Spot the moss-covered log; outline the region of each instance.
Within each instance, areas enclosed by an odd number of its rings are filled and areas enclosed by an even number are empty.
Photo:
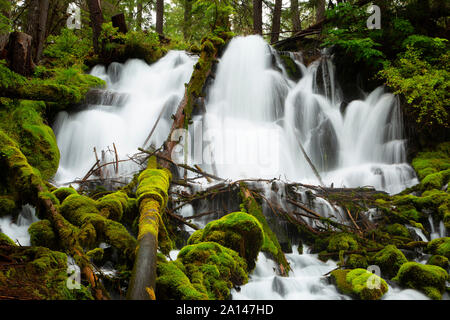
[[[138,246],[136,253],[136,258],[130,283],[127,295],[127,299],[138,300],[152,300],[156,299],[155,294],[157,263],[158,237],[161,232],[166,234],[162,218],[162,213],[166,206],[168,199],[168,193],[171,177],[170,172],[166,169],[157,169],[155,157],[149,159],[148,168],[141,173],[138,179],[137,195],[140,215],[139,220]]]
[[[33,204],[45,213],[45,217],[49,220],[56,231],[60,241],[60,245],[64,251],[74,257],[91,286],[97,299],[103,299],[108,296],[94,272],[87,257],[83,254],[83,250],[74,235],[75,231],[73,227],[60,213],[54,201],[58,200],[49,192],[45,183],[42,179],[39,171],[30,166],[26,158],[12,139],[0,129],[0,169],[5,172],[13,184],[16,191],[20,198],[19,202]]]
[[[220,52],[225,45],[231,38],[233,34],[226,32],[222,32],[217,36],[210,36],[203,39],[201,48],[200,57],[194,68],[194,70],[190,80],[186,85],[184,97],[180,103],[174,116],[173,115],[174,120],[168,138],[164,144],[164,150],[160,155],[171,160],[172,150],[178,144],[178,140],[172,140],[172,134],[178,129],[185,129],[188,127],[191,115],[195,107],[195,102],[199,99],[203,99],[203,91],[207,81],[211,73],[211,70]],[[161,165],[168,168],[170,164],[166,161],[162,161]]]

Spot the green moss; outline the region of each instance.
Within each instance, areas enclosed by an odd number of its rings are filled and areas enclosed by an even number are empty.
[[[449,260],[447,257],[440,255],[432,255],[426,264],[438,266],[444,269],[447,269],[449,265]]]
[[[296,80],[300,79],[302,74],[300,69],[295,62],[290,56],[282,54],[279,55],[279,56],[282,63],[288,75],[291,79]]]
[[[51,192],[56,196],[56,197],[59,201],[61,204],[69,195],[76,194],[77,194],[77,192],[74,188],[70,187],[61,187]]]
[[[68,274],[67,276],[67,256],[63,253],[42,247],[15,247],[13,251],[8,251],[8,257],[14,261],[19,262],[23,266],[19,268],[11,266],[2,269],[4,277],[0,277],[0,295],[6,294],[19,298],[24,297],[28,297],[32,299],[45,299],[49,300],[60,299],[93,299],[88,290],[82,284],[80,289],[69,290],[67,287]],[[6,254],[0,250],[0,253]]]
[[[57,249],[57,238],[54,232],[50,220],[41,220],[30,225],[28,229],[28,233],[30,234],[30,239],[31,245],[36,246],[40,246],[47,247],[53,249]]]
[[[394,224],[385,226],[385,228],[383,229],[387,230],[385,231],[392,235],[401,236],[406,238],[410,238],[411,236],[409,230],[404,226],[398,223],[396,223]]]
[[[208,295],[204,292],[198,291],[192,284],[190,280],[182,270],[185,267],[178,261],[173,261],[167,262],[164,256],[158,258],[156,286],[157,298],[163,300],[208,300]]]
[[[352,254],[350,255],[349,255],[346,262],[345,263],[346,267],[350,268],[351,269],[358,268],[362,268],[366,269],[368,266],[368,262],[366,257],[362,255],[358,254]]]
[[[120,221],[124,213],[128,208],[128,196],[123,192],[119,191],[114,193],[109,194],[101,198],[97,202],[97,207],[102,215],[108,218],[113,220]]]
[[[189,245],[194,244],[201,242],[201,241],[203,234],[203,229],[198,229],[200,230],[197,230],[191,235],[187,241],[188,246]]]
[[[138,182],[138,187],[136,193],[139,204],[143,199],[148,198],[154,199],[159,202],[160,206],[165,209],[168,200],[168,196],[167,191],[170,185],[171,175],[169,171],[165,169],[152,169],[150,168],[145,170],[139,175]]]
[[[215,242],[203,242],[186,246],[179,252],[177,260],[184,266],[184,272],[189,278],[194,288],[201,293],[206,293],[209,299],[227,299],[230,294],[230,290],[233,285],[240,285],[245,284],[248,280],[246,271],[247,267],[245,260],[238,255],[238,253]]]
[[[407,262],[401,266],[396,277],[392,280],[399,282],[403,286],[421,291],[433,299],[440,299],[445,289],[445,285],[448,278],[448,275],[446,271],[440,267],[432,265],[425,265],[415,262]]]
[[[441,255],[446,257],[450,260],[450,237],[445,237],[443,238],[438,238],[433,240],[428,243],[427,247],[427,251],[431,253]]]
[[[419,179],[423,179],[427,176],[438,172],[450,169],[450,142],[446,142],[438,145],[435,150],[431,151],[427,151],[421,152],[413,159],[412,164],[418,175]]]
[[[278,264],[283,266],[284,269],[287,273],[290,269],[290,267],[283,252],[279,243],[277,237],[274,232],[270,228],[266,219],[262,212],[262,208],[253,196],[245,197],[241,190],[240,195],[243,202],[242,205],[242,209],[252,216],[258,220],[263,229],[263,243],[260,251],[266,252],[272,255],[272,256]]]
[[[379,300],[388,290],[387,283],[383,279],[372,273],[364,269],[356,269],[352,270],[335,270],[330,274],[339,291],[345,294],[350,295],[363,300]]]
[[[372,259],[374,264],[379,266],[383,274],[384,275],[389,278],[396,276],[398,271],[402,265],[408,261],[402,252],[398,250],[396,246],[392,245],[388,245],[382,250],[378,252],[374,255]]]
[[[1,217],[5,215],[11,215],[15,213],[17,209],[15,202],[13,198],[9,196],[0,196],[0,217]]]
[[[329,243],[327,249],[330,252],[338,252],[341,250],[350,251],[357,250],[359,246],[353,234],[345,233],[338,233],[330,237]]]
[[[95,262],[99,262],[103,259],[104,251],[102,248],[96,248],[92,250],[91,250],[86,253],[86,256],[93,260]]]
[[[44,179],[49,179],[55,174],[59,164],[60,155],[55,136],[51,128],[44,123],[41,114],[45,108],[45,103],[37,101],[27,101],[23,100],[19,102],[13,102],[5,108],[0,110],[0,128],[13,139],[17,142],[20,149],[27,158],[30,165],[38,169]]]
[[[104,241],[119,249],[122,254],[128,257],[132,260],[134,256],[134,252],[136,245],[136,239],[132,237],[123,225],[115,221],[108,219],[101,215],[99,210],[97,209],[98,203],[94,200],[82,195],[74,194],[67,197],[63,202],[60,209],[61,213],[67,220],[80,228],[79,237],[82,244],[91,246],[100,242]]]
[[[197,241],[206,242],[214,241],[237,252],[245,259],[250,271],[254,268],[256,260],[263,243],[263,231],[259,222],[252,216],[243,212],[235,212],[227,215],[218,220],[210,222],[206,225]]]
[[[3,245],[12,246],[16,246],[15,242],[12,240],[5,234],[1,232],[0,233],[0,246]]]

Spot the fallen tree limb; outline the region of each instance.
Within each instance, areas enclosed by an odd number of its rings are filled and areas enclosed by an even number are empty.
[[[45,217],[51,222],[59,238],[60,244],[64,251],[72,256],[80,267],[81,270],[90,284],[95,298],[99,300],[108,299],[109,295],[100,282],[95,274],[88,258],[84,255],[83,250],[74,235],[73,226],[61,215],[49,196],[49,193],[46,185],[29,164],[26,158],[15,144],[4,132],[0,130],[0,161],[4,163],[8,174],[15,182],[14,186],[20,194],[23,202],[33,204],[45,213]]]
[[[170,184],[171,176],[167,169],[156,169],[156,158],[152,157],[149,161],[147,169],[140,174],[138,180],[138,187],[136,193],[138,199],[140,216],[139,221],[138,245],[136,254],[136,258],[127,294],[127,299],[136,300],[155,300],[156,272],[156,267],[158,244],[158,237],[161,228],[164,228],[161,216],[167,204],[168,198],[168,189]]]

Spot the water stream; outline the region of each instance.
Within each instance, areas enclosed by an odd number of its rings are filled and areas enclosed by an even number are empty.
[[[213,84],[208,88],[205,105],[206,113],[196,115],[190,128],[187,162],[223,178],[235,180],[245,178],[279,178],[284,181],[294,181],[317,185],[318,181],[300,148],[302,147],[315,165],[326,186],[343,187],[370,186],[394,194],[418,182],[413,169],[406,162],[406,142],[403,134],[402,117],[397,99],[382,88],[377,88],[362,100],[351,101],[342,111],[342,93],[336,80],[333,62],[327,55],[307,67],[299,61],[295,61],[303,73],[298,82],[289,78],[277,54],[260,36],[247,36],[233,39],[220,59]],[[179,51],[172,51],[150,67],[141,61],[131,60],[124,64],[113,63],[107,68],[96,66],[91,73],[105,80],[109,90],[128,94],[129,98],[118,106],[90,105],[85,110],[70,114],[63,112],[58,115],[54,128],[61,153],[60,166],[55,178],[57,184],[62,185],[83,177],[96,161],[94,147],[103,162],[114,161],[113,142],[120,160],[134,154],[142,145],[162,110],[163,116],[147,145],[160,146],[169,134],[171,118],[184,92],[184,84],[188,82],[197,59]],[[321,277],[337,266],[333,260],[323,264],[315,255],[307,253],[300,255],[294,251],[286,256],[293,268],[288,278],[278,277],[273,270],[273,262],[260,253],[249,283],[239,291],[233,290],[233,299],[347,299]],[[422,299],[427,298],[416,291],[391,288],[385,299]],[[129,177],[140,168],[130,160],[121,164],[116,172],[106,168],[108,176]],[[331,214],[331,205],[324,199],[316,201],[314,209],[325,216]],[[192,215],[194,210],[189,204],[178,212],[184,216]],[[267,196],[278,197],[278,193],[267,186]],[[200,189],[208,185],[205,180]],[[201,227],[208,221],[202,220]]]

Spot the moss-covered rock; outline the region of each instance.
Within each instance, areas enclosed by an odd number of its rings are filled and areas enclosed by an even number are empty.
[[[0,196],[0,217],[7,215],[11,215],[14,214],[17,209],[15,202],[13,198],[9,196]]]
[[[428,243],[427,247],[427,251],[433,254],[436,254],[444,256],[450,259],[450,237],[445,237],[443,238],[438,238],[433,240]]]
[[[426,264],[438,266],[444,269],[447,269],[449,266],[449,260],[447,257],[440,255],[432,255]]]
[[[239,255],[245,259],[250,271],[255,267],[255,263],[263,242],[263,231],[259,222],[252,216],[243,212],[235,212],[227,215],[218,220],[208,223],[203,230],[201,237],[196,238],[201,242],[208,242],[213,241],[218,243],[239,253]]]
[[[204,292],[200,291],[195,288],[188,277],[183,271],[185,268],[179,260],[167,262],[164,256],[160,255],[158,257],[157,272],[158,276],[156,280],[156,288],[157,298],[163,300],[208,300],[208,295]]]
[[[0,128],[18,143],[19,148],[27,158],[30,165],[38,169],[45,180],[49,179],[56,173],[59,163],[60,155],[55,136],[51,128],[45,124],[41,114],[45,111],[45,103],[37,101],[30,101],[22,100],[19,102],[11,102],[4,106],[5,108],[0,109]]]
[[[54,232],[50,220],[41,220],[30,225],[27,231],[30,235],[30,239],[31,245],[36,246],[40,246],[47,247],[53,249],[57,249],[57,238]]]
[[[61,203],[69,196],[73,194],[78,194],[76,190],[74,188],[70,187],[61,187],[53,191],[52,192],[59,201]]]
[[[349,255],[346,262],[345,263],[346,267],[351,268],[349,269],[362,268],[366,269],[369,266],[368,261],[366,257],[362,255],[358,254],[352,254],[350,255]]]
[[[362,300],[379,300],[388,290],[387,283],[380,277],[364,269],[356,269],[352,270],[334,270],[331,274],[332,281],[334,282],[340,292]]]
[[[264,252],[269,253],[278,264],[281,265],[285,272],[288,273],[290,269],[289,263],[287,261],[276,235],[272,230],[269,225],[265,217],[262,212],[262,207],[252,195],[245,196],[246,189],[241,189],[240,194],[241,198],[243,202],[241,206],[241,211],[246,212],[258,220],[263,230],[263,243],[261,249]]]
[[[401,266],[396,277],[392,280],[399,282],[403,286],[421,291],[431,298],[434,299],[441,299],[442,294],[445,290],[445,285],[448,278],[448,274],[443,268],[432,265],[425,265],[415,262],[407,262]]]
[[[378,252],[373,256],[372,260],[374,264],[379,266],[383,275],[390,279],[391,278],[396,276],[398,271],[402,265],[408,261],[404,255],[396,246],[392,245],[388,245],[382,250]]]
[[[122,254],[128,257],[132,260],[134,256],[136,245],[136,239],[130,235],[126,228],[121,224],[115,221],[108,219],[101,215],[99,210],[97,209],[98,203],[94,200],[85,196],[76,194],[72,194],[64,200],[60,208],[61,214],[71,223],[80,228],[79,239],[81,244],[88,247],[92,247],[100,242],[104,241],[119,249]]]
[[[4,245],[9,246],[16,246],[15,242],[12,240],[5,234],[1,232],[0,233],[0,246]]]
[[[359,246],[357,241],[356,240],[354,235],[349,233],[338,233],[334,235],[329,239],[329,243],[327,249],[330,252],[338,252],[342,250],[349,251],[357,250]]]
[[[45,299],[49,300],[60,299],[93,299],[90,293],[84,285],[80,285],[80,289],[69,289],[67,286],[68,277],[67,270],[67,256],[63,253],[42,247],[16,247],[9,249],[0,248],[0,253],[15,262],[20,262],[21,267],[17,267],[13,265],[0,269],[0,295],[5,296],[14,297],[20,299]]]
[[[97,207],[102,215],[110,219],[117,221],[121,220],[125,211],[128,210],[128,205],[129,203],[127,193],[120,191],[113,193],[109,194],[101,198],[97,202]]]
[[[385,226],[385,229],[389,234],[403,237],[408,238],[410,238],[410,233],[408,229],[403,225],[398,223],[396,223],[389,225]]]
[[[194,288],[201,293],[206,293],[209,299],[228,299],[231,287],[244,284],[248,281],[247,270],[247,266],[245,260],[235,251],[225,247],[215,242],[202,242],[197,244],[185,246],[179,253],[177,259],[184,267],[183,271],[189,278]]]

